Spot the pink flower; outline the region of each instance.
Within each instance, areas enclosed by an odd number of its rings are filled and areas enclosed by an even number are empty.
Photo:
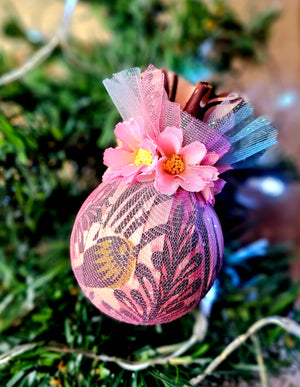
[[[103,176],[103,181],[117,177],[123,177],[123,183],[131,183],[136,180],[141,181],[153,179],[157,160],[156,149],[156,145],[151,139],[146,137],[143,130],[134,119],[129,119],[131,120],[121,122],[116,125],[114,132],[118,140],[118,147],[106,149],[104,153],[104,164],[109,167]]]
[[[156,175],[154,184],[156,189],[162,193],[170,195],[175,193],[179,187],[191,192],[201,192],[206,202],[214,203],[214,193],[220,189],[222,184],[220,179],[218,179],[219,171],[214,165],[219,160],[219,155],[213,152],[208,152],[204,144],[196,141],[182,148],[183,134],[182,130],[175,127],[168,127],[158,136],[157,143],[158,149],[162,156],[157,162],[156,171]]]

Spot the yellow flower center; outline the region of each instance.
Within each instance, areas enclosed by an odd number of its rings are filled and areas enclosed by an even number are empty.
[[[185,165],[180,155],[174,154],[171,157],[164,161],[163,165],[163,169],[173,175],[178,174],[184,171],[185,169]]]
[[[151,152],[147,150],[143,149],[140,148],[138,151],[134,162],[136,166],[145,165],[150,166],[153,161]]]

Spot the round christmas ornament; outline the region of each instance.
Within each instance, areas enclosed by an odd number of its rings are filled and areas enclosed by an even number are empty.
[[[253,107],[237,94],[215,95],[213,87],[205,83],[199,83],[194,87],[173,73],[157,69],[150,65],[142,74],[138,68],[121,71],[103,82],[124,121],[117,124],[114,131],[117,139],[117,147],[104,150],[104,163],[108,168],[103,177],[103,181],[85,201],[76,218],[71,237],[71,257],[72,267],[80,287],[95,306],[107,315],[127,323],[149,325],[169,322],[180,317],[196,306],[206,294],[214,282],[222,264],[223,248],[223,236],[218,218],[213,208],[215,195],[221,191],[225,183],[219,175],[248,158],[257,155],[276,142],[277,133],[266,117],[254,118]]]

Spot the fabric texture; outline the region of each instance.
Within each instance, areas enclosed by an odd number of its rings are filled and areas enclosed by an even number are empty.
[[[110,316],[125,322],[136,324],[158,324],[171,321],[183,315],[196,306],[212,285],[222,262],[223,248],[223,237],[218,219],[212,207],[206,205],[196,197],[200,194],[178,190],[174,196],[163,195],[156,191],[151,182],[127,185],[116,179],[101,184],[86,201],[76,220],[72,234],[71,245],[72,266],[76,277],[83,290],[97,308]]]

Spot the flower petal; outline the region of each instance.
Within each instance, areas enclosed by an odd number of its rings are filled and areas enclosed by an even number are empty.
[[[155,169],[157,160],[157,156],[150,166],[146,165],[140,165],[138,166],[133,164],[125,166],[121,171],[122,176],[124,176],[123,181],[125,183],[131,183],[134,181],[150,181],[154,179],[155,173]]]
[[[138,124],[134,119],[129,119],[131,120],[121,122],[116,125],[114,132],[119,141],[121,141],[122,147],[123,149],[128,151],[131,150],[136,150],[136,149],[139,145],[142,139],[142,130]]]
[[[144,182],[153,181],[155,177],[155,170],[150,171],[152,172],[146,173],[142,173],[136,176],[136,181],[140,182]]]
[[[143,139],[139,145],[139,148],[147,150],[151,152],[151,153],[153,157],[156,153],[156,147],[157,147],[156,143],[152,140],[148,138],[147,139]]]
[[[200,166],[195,167],[193,168],[197,168],[198,173],[203,179],[204,180],[208,182],[212,182],[216,180],[217,180],[219,173],[217,168],[213,166],[200,165]]]
[[[226,165],[222,166],[224,165],[218,166],[220,165],[216,166],[219,172],[219,174],[221,174],[229,170],[233,169],[234,168],[230,165]]]
[[[191,192],[198,192],[204,189],[208,184],[208,183],[199,173],[198,167],[191,167],[187,166],[185,170],[181,173],[179,174],[178,179],[180,186],[184,189]]]
[[[213,206],[214,206],[215,202],[214,194],[211,187],[206,187],[205,189],[201,191],[201,195],[202,194],[204,199],[206,203],[208,203]]]
[[[207,187],[212,186],[214,181],[218,178],[218,171],[215,167],[209,166],[186,166],[186,168],[183,172],[179,174],[180,182],[180,186],[186,190],[193,192],[197,192],[201,191]]]
[[[220,156],[215,152],[207,152],[207,153],[203,159],[201,163],[203,165],[213,165],[219,160]]]
[[[103,163],[107,166],[115,170],[120,170],[127,165],[133,163],[135,159],[135,153],[126,151],[121,148],[109,148],[105,150],[103,157]]]
[[[183,134],[181,129],[174,127],[166,127],[163,132],[160,133],[157,140],[158,146],[162,152],[163,156],[171,157],[173,155],[171,154],[176,154],[180,151],[182,144],[183,138]]]
[[[196,141],[181,149],[179,153],[183,160],[186,165],[194,165],[199,164],[206,155],[207,151],[205,145],[198,141]]]
[[[164,162],[166,158],[164,157],[158,161],[156,170],[156,174],[154,184],[154,188],[155,186],[156,190],[164,194],[170,195],[175,193],[179,186],[179,182],[177,180],[174,175],[169,174],[169,173],[164,171],[163,166],[163,162]]]
[[[136,179],[136,177],[142,168],[142,166],[130,165],[128,165],[122,169],[121,172],[121,173],[123,177],[122,181],[126,184],[129,184],[135,181]]]
[[[218,179],[214,182],[214,186],[213,188],[214,194],[217,194],[221,192],[224,187],[226,183],[227,182],[222,179]]]
[[[116,171],[111,169],[112,168],[108,168],[104,173],[102,177],[102,181],[112,180],[113,179],[117,177],[120,177],[121,175],[120,171]]]

